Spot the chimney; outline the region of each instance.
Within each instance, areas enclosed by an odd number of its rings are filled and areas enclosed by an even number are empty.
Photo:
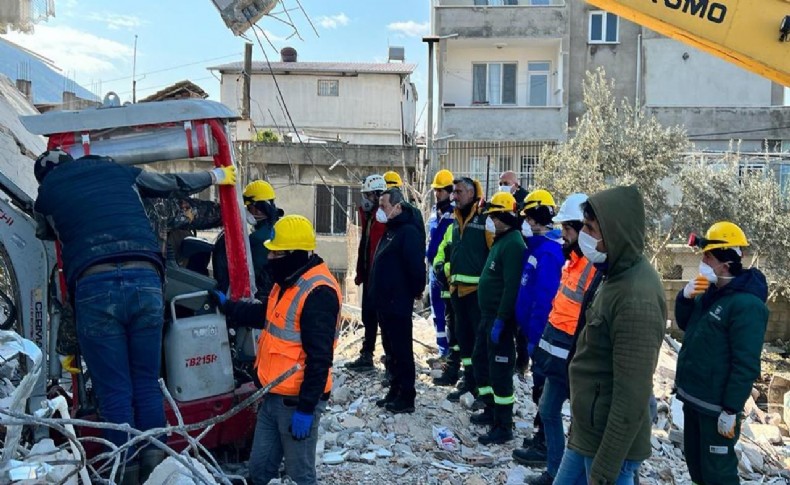
[[[297,62],[297,52],[295,48],[289,47],[285,47],[280,51],[281,57],[281,61],[285,63],[293,63]]]
[[[16,87],[25,98],[32,102],[32,83],[30,80],[22,79],[16,79]]]

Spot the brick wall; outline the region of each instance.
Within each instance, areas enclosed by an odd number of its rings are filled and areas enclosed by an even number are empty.
[[[768,302],[769,312],[770,310],[767,329],[765,337],[765,342],[772,342],[778,339],[786,340],[790,340],[790,301],[780,298],[773,302]],[[666,295],[668,314],[668,318],[672,320],[670,332],[673,337],[682,339],[682,333],[678,328],[674,319],[674,307],[676,295],[685,285],[687,281],[675,280],[664,280],[664,287]]]

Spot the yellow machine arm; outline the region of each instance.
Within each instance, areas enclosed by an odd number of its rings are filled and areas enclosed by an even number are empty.
[[[587,2],[678,41],[691,45],[785,86],[790,86],[790,0],[587,0]]]

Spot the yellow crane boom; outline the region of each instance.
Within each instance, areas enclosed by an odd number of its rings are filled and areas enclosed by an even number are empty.
[[[790,0],[585,0],[589,3],[678,41],[691,45],[785,86],[790,86]]]

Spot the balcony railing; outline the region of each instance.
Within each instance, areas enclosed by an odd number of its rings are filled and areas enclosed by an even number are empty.
[[[554,7],[567,5],[565,0],[433,0],[433,6],[438,7],[544,7],[549,6]]]

